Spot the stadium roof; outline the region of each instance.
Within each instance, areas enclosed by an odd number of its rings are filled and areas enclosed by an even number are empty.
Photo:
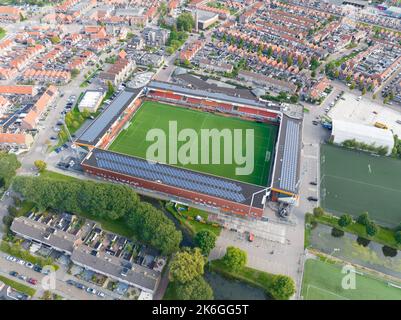
[[[186,94],[201,97],[230,102],[230,103],[253,106],[262,108],[266,108],[265,104],[259,102],[255,100],[249,99],[244,98],[236,96],[230,96],[219,92],[215,92],[203,90],[195,89],[188,88],[177,85],[164,82],[156,81],[151,81],[148,85],[149,88],[157,89],[166,90],[183,94]]]
[[[116,120],[139,93],[140,93],[141,89],[126,89],[119,94],[112,102],[92,123],[82,134],[77,140],[76,142],[91,145],[95,145],[109,128],[111,124],[115,122]]]
[[[228,200],[234,202],[246,205],[250,205],[252,200],[252,194],[260,191],[266,188],[266,187],[249,184],[211,175],[193,171],[186,169],[159,163],[151,162],[144,159],[117,153],[101,149],[94,149],[84,160],[81,164],[85,165],[147,180],[194,192]],[[262,200],[263,196],[263,191],[254,196],[253,207],[259,208],[263,208]]]
[[[300,176],[300,157],[302,138],[301,140],[302,120],[298,119],[293,119],[283,114],[278,141],[278,145],[273,177],[273,188],[278,189],[292,193],[297,194],[298,190],[298,183]]]

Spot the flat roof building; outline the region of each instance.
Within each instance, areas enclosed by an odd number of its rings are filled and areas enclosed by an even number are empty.
[[[78,108],[80,112],[87,111],[91,113],[92,113],[96,112],[102,101],[105,96],[105,91],[104,91],[87,90],[84,95],[78,106]]]

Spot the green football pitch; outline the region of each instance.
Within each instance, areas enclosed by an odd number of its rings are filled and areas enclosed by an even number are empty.
[[[396,159],[373,156],[363,152],[359,152],[330,145],[321,145],[320,165],[321,169],[321,182],[320,186],[321,194],[321,206],[328,211],[338,215],[348,213],[356,217],[363,212],[367,211],[372,219],[379,223],[391,227],[399,224],[401,220],[401,161]]]
[[[308,259],[305,263],[302,288],[301,294],[304,300],[401,300],[401,284],[368,274],[365,271],[357,270],[352,274],[349,270],[343,269],[343,265],[328,263],[318,260]],[[349,277],[354,275],[355,286],[351,286],[353,281],[349,281]],[[344,277],[348,277],[343,282],[350,287],[343,288],[342,284]]]
[[[146,141],[146,137],[150,129],[158,128],[165,132],[167,145],[166,163],[179,166],[189,169],[258,185],[266,186],[273,161],[274,155],[273,149],[276,142],[278,131],[278,126],[264,123],[260,123],[197,111],[151,101],[145,101],[136,113],[129,125],[124,128],[112,143],[109,150],[147,159],[146,155],[148,148],[158,140]],[[213,143],[210,139],[208,151],[201,139],[192,140],[191,143],[197,143],[193,149],[198,153],[197,161],[193,163],[183,164],[179,162],[170,161],[168,140],[169,141],[169,121],[176,121],[178,134],[183,129],[192,129],[196,131],[198,138],[202,129],[215,129],[220,130],[229,129],[233,138],[233,129],[242,129],[242,150],[242,155],[246,156],[246,146],[245,129],[253,129],[254,139],[254,147],[248,154],[253,153],[253,171],[245,175],[237,175],[236,168],[246,166],[234,160],[234,145],[241,146],[238,142],[231,139],[233,148],[223,148],[224,144],[221,138],[219,161],[212,162],[213,150]],[[226,164],[224,151],[229,150],[233,160]],[[206,154],[209,150],[209,161],[204,161],[208,164],[202,163],[201,153]],[[180,151],[180,147],[188,143],[184,141],[178,141],[176,150]]]

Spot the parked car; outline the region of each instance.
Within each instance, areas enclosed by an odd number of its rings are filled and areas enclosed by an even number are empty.
[[[21,259],[20,259],[16,261],[18,262],[17,263],[21,265],[25,265],[25,261]]]
[[[310,196],[306,199],[309,201],[312,201],[317,202],[318,200],[316,197]]]
[[[313,181],[309,183],[312,185],[317,185],[317,182]]]
[[[89,293],[94,294],[98,293],[97,292],[95,289],[88,287],[86,291]]]
[[[101,297],[105,297],[105,294],[103,292],[99,291],[98,290],[97,295]]]
[[[33,278],[29,278],[27,281],[29,283],[33,285],[36,285],[38,281],[37,280]]]
[[[18,275],[18,272],[14,271],[10,271],[12,272],[9,272],[9,275],[14,277],[18,277],[19,273]]]
[[[84,285],[80,283],[77,283],[75,284],[76,288],[83,290],[86,288]]]
[[[28,262],[26,262],[25,266],[28,268],[32,269],[34,266],[32,263]]]
[[[65,282],[69,285],[75,286],[76,282],[75,284],[75,281],[74,281],[70,279]]]
[[[33,270],[40,273],[42,272],[42,267],[38,265],[34,265]]]
[[[18,278],[24,281],[27,281],[27,276],[23,275],[19,275]]]
[[[17,260],[18,259],[12,256],[7,256],[6,259],[7,260],[12,262],[16,262]]]

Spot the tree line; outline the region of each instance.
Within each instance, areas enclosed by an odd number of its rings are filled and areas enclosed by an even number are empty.
[[[38,210],[46,210],[50,209],[59,212],[69,212],[79,214],[88,214],[96,218],[101,218],[111,220],[123,219],[132,230],[136,238],[158,249],[164,254],[169,254],[178,250],[182,237],[181,232],[176,229],[173,223],[162,212],[146,202],[142,202],[134,191],[127,186],[113,184],[88,181],[72,181],[58,180],[53,178],[18,176],[13,183],[13,189],[20,194],[27,200],[34,203]]]

